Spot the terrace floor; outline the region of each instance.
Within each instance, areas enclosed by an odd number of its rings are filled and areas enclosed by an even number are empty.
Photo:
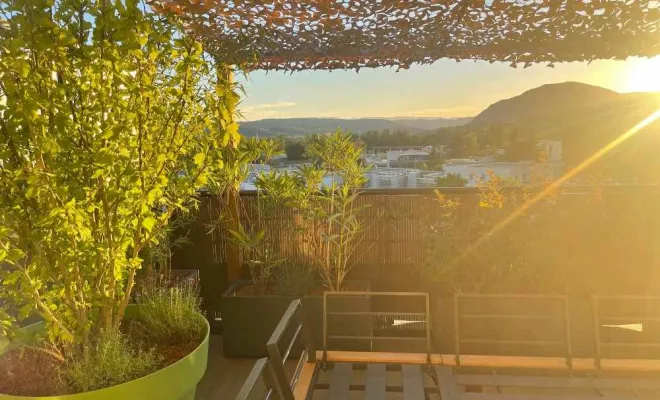
[[[223,354],[222,344],[222,337],[219,335],[211,335],[207,370],[202,380],[198,385],[196,393],[196,400],[215,400],[234,399],[250,372],[256,360],[252,358],[225,358]]]
[[[252,358],[227,358],[223,357],[222,340],[221,335],[212,335],[210,339],[210,346],[207,370],[205,375],[197,387],[196,400],[229,400],[234,399],[250,372],[256,360]],[[524,395],[524,398],[535,399],[537,394],[544,399],[554,398],[560,400],[577,396],[593,395],[593,391],[567,389],[563,390],[547,389],[521,389],[509,388],[500,392],[494,387],[485,389],[483,393],[490,393],[495,394],[500,393],[514,394],[518,396]],[[634,397],[641,399],[660,399],[660,390],[643,390],[634,392]],[[630,396],[630,390],[612,391],[606,394],[616,396]],[[314,399],[325,400],[327,396],[327,391],[322,390],[314,393]],[[401,393],[388,393],[385,400],[398,400],[403,398]],[[319,383],[329,383],[328,377],[321,373]],[[348,400],[363,398],[358,393],[352,392]],[[432,393],[427,397],[431,400],[439,400],[440,396],[436,393]],[[364,380],[363,373],[355,371],[354,377],[359,380]],[[429,381],[425,383],[427,387],[433,383]],[[388,374],[388,382],[393,381]],[[588,400],[594,397],[583,397]]]

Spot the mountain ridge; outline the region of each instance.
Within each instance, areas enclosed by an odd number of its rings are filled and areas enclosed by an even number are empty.
[[[357,118],[353,119],[333,118],[275,118],[241,122],[240,131],[246,136],[272,137],[281,135],[288,136],[303,136],[307,134],[323,133],[335,130],[339,128],[359,134],[372,130],[378,131],[387,129],[393,131],[401,130],[413,132],[413,133],[453,126],[464,125],[470,121],[472,117],[446,118]]]
[[[653,103],[655,98],[660,98],[660,93],[621,93],[597,86],[576,82],[564,82],[543,85],[526,91],[519,95],[493,103],[480,113],[475,116],[469,124],[473,125],[484,125],[489,124],[538,122],[545,118],[553,118],[560,114],[572,113],[576,109],[586,113],[618,106],[625,106],[629,103],[642,103],[646,102]]]

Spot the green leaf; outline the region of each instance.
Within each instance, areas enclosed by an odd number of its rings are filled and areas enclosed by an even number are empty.
[[[3,284],[7,285],[11,285],[16,283],[20,278],[22,276],[23,272],[19,270],[17,270],[12,272],[3,278]]]
[[[197,153],[194,157],[194,162],[196,166],[202,166],[206,157],[207,156],[203,153]]]
[[[151,232],[156,222],[157,222],[155,218],[151,217],[148,217],[144,219],[142,224],[145,229],[149,232]]]

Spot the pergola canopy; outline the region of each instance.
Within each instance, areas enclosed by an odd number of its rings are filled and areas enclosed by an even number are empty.
[[[358,69],[362,67],[392,66],[406,68],[415,63],[428,64],[442,58],[509,62],[511,66],[602,59],[624,59],[631,56],[651,57],[660,54],[660,1],[655,0],[337,0],[157,0],[152,5],[161,12],[172,12],[179,15],[188,30],[205,42],[207,49],[220,60],[250,69],[278,70],[331,69]]]

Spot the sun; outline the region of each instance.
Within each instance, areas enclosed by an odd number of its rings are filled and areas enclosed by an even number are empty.
[[[630,65],[627,69],[624,86],[626,90],[632,92],[660,92],[660,56],[650,59],[637,59],[629,61]]]

